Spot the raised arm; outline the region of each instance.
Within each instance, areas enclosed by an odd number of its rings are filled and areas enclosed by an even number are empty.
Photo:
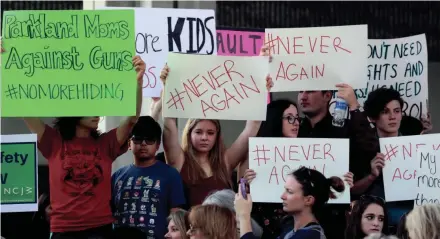
[[[23,118],[29,130],[33,133],[37,134],[37,138],[40,143],[40,141],[45,131],[45,125],[43,121],[39,118]]]
[[[139,117],[141,111],[142,103],[142,94],[143,76],[145,72],[145,67],[146,69],[145,62],[138,56],[133,57],[133,64],[135,68],[137,74],[136,81],[137,79],[136,106],[136,116],[130,116],[119,125],[116,132],[118,142],[121,145],[125,144],[131,132]]]
[[[180,172],[182,168],[184,161],[184,154],[182,149],[179,143],[178,136],[177,122],[176,118],[164,118],[163,142],[163,145],[165,154],[165,158],[167,163],[175,168]],[[166,80],[169,72],[170,71],[169,66],[165,65],[161,72],[160,78],[162,81],[165,89]],[[162,90],[161,95],[161,99],[163,99],[163,94],[164,90]]]
[[[161,118],[162,106],[162,92],[164,91],[161,91],[161,95],[158,99],[153,97],[150,110],[150,114],[153,119],[157,121]]]

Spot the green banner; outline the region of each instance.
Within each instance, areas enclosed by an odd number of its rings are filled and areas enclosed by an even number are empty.
[[[36,143],[28,142],[24,143],[1,143],[1,205],[10,204],[37,203],[37,158]]]
[[[1,111],[2,117],[87,116],[131,116],[136,114],[136,74],[131,60],[135,54],[134,10],[69,10],[67,11],[8,11],[3,13],[3,46],[7,52],[2,54]]]

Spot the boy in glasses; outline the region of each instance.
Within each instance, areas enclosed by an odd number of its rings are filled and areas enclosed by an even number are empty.
[[[154,119],[149,116],[140,117],[132,132],[132,136],[129,142],[129,147],[134,156],[134,163],[123,167],[113,174],[112,179],[112,198],[114,210],[114,217],[116,218],[115,227],[133,227],[141,229],[146,235],[146,239],[152,239],[163,238],[166,233],[167,225],[167,217],[172,210],[186,204],[185,200],[182,180],[177,170],[160,161],[156,160],[156,153],[160,146],[162,130],[160,126]]]

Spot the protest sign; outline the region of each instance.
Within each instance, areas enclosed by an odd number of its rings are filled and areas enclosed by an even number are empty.
[[[217,30],[217,54],[223,56],[258,56],[264,40],[264,29],[257,30],[243,29],[222,28],[218,27]],[[270,91],[267,96],[267,102],[269,105],[271,98]]]
[[[266,28],[265,44],[269,47],[269,51],[273,56],[273,60],[270,66],[270,73],[273,77],[275,84],[271,91],[272,92],[315,90],[331,90],[338,89],[334,86],[339,83],[346,83],[351,85],[355,88],[365,87],[365,79],[359,77],[359,75],[366,75],[367,58],[368,54],[366,46],[367,44],[367,25],[355,25],[351,26],[320,27],[306,28],[287,28],[283,29],[277,28]]]
[[[369,93],[376,89],[385,87],[397,90],[400,94],[404,101],[403,110],[404,115],[408,115],[419,119],[428,112],[427,106],[428,96],[428,62],[426,38],[425,34],[402,38],[390,39],[368,39],[368,71],[366,76],[368,80],[363,88],[355,89],[355,93],[360,104],[363,105]],[[333,112],[336,92],[334,92],[332,103],[330,104],[331,112]]]
[[[418,159],[417,176],[417,194],[416,198],[414,202],[414,206],[418,206],[426,204],[435,203],[440,204],[440,172],[436,169],[438,169],[440,165],[437,161],[437,157],[440,152],[432,150],[420,150],[417,155]]]
[[[3,117],[84,116],[131,116],[136,114],[136,74],[132,64],[132,59],[134,55],[134,14],[132,10],[105,11],[8,11],[3,14],[3,42],[6,52],[2,54],[1,86],[3,90],[1,112]]]
[[[249,139],[249,168],[254,170],[257,176],[251,183],[251,193],[253,202],[259,202],[278,203],[282,201],[280,198],[284,190],[287,175],[302,166],[317,170],[327,177],[337,176],[343,179],[343,175],[349,171],[349,139],[325,139],[293,138],[263,138],[255,137]],[[345,189],[343,193],[335,193],[339,198],[328,201],[330,203],[350,203],[350,192],[348,184],[344,182],[345,184]]]
[[[175,118],[221,119],[236,120],[265,120],[266,116],[266,102],[267,98],[266,79],[268,71],[268,57],[246,57],[228,56],[196,55],[173,53],[169,53],[168,64],[171,70],[168,77],[163,96],[163,116]]]
[[[440,189],[439,179],[434,177],[430,178],[423,177],[424,168],[428,166],[427,170],[431,170],[436,164],[426,158],[426,152],[440,152],[440,134],[426,134],[428,135],[407,136],[380,138],[380,143],[381,151],[385,157],[385,166],[382,171],[385,191],[385,198],[387,202],[410,200],[417,200],[419,191],[418,188],[418,183],[423,183],[425,180],[430,184]],[[405,187],[405,191],[401,189]],[[424,154],[420,155],[422,151]]]
[[[147,69],[144,76],[143,97],[159,97],[163,87],[160,77],[160,73],[166,63],[168,52],[217,55],[216,40],[216,32],[215,11],[206,9],[187,9],[165,8],[130,8],[135,10],[135,24],[136,38],[135,36],[136,51],[147,64]],[[105,9],[121,9],[118,7],[110,7]]]
[[[37,174],[38,163],[37,156],[37,145],[36,147],[37,138],[36,134],[29,134],[25,135],[1,135],[1,213],[13,212],[38,211],[38,204],[37,200],[38,196],[37,185],[38,185]]]

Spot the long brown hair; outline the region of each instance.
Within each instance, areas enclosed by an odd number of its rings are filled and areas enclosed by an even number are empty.
[[[197,124],[206,119],[188,119],[182,135],[182,147],[184,154],[185,158],[185,162],[187,165],[187,177],[192,184],[193,184],[200,180],[204,180],[207,176],[202,168],[196,159],[196,153],[191,141],[191,134],[193,130]],[[231,178],[229,172],[227,168],[224,160],[225,154],[225,148],[221,134],[221,128],[219,120],[208,120],[216,126],[217,130],[216,140],[214,145],[209,154],[209,162],[214,178],[221,181],[226,184],[232,187]]]
[[[199,205],[192,208],[189,216],[189,220],[192,228],[196,228],[202,232],[206,236],[211,239],[238,239],[237,222],[236,223],[235,213],[230,210],[226,208],[215,205]]]
[[[178,210],[171,212],[168,218],[168,222],[172,220],[177,228],[178,228],[182,239],[190,238],[187,236],[187,232],[189,229],[189,221],[188,217],[189,213],[186,211],[182,209],[178,209]]]

